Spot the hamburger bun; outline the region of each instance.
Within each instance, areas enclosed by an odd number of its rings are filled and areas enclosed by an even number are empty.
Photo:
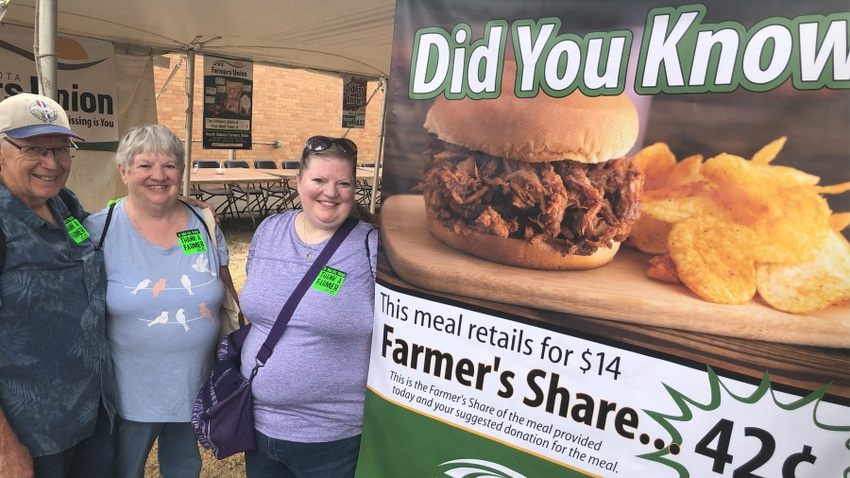
[[[424,125],[427,130],[446,142],[499,157],[528,162],[543,162],[567,159],[584,163],[598,163],[622,157],[631,149],[638,135],[639,124],[637,110],[627,95],[588,97],[577,90],[565,97],[553,98],[542,92],[532,98],[516,98],[513,89],[516,67],[514,62],[505,62],[501,95],[496,99],[475,100],[468,97],[457,100],[448,100],[443,96],[437,97],[427,114]]]

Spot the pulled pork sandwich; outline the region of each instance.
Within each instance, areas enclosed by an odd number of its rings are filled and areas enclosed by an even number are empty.
[[[432,134],[427,154],[431,157],[424,182],[417,187],[423,191],[429,229],[436,238],[452,247],[494,262],[537,269],[590,269],[610,262],[639,216],[643,176],[635,160],[624,156],[634,144],[638,131],[638,114],[627,95],[588,97],[577,91],[565,97],[555,98],[541,93],[533,98],[517,98],[513,92],[511,63],[505,66],[502,92],[499,98],[482,100],[437,98],[428,113],[424,126]]]

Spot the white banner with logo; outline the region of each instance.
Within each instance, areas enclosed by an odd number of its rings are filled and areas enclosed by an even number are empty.
[[[67,112],[72,130],[86,139],[86,146],[90,148],[96,143],[114,143],[118,141],[117,108],[116,64],[113,45],[109,42],[61,34],[57,38],[58,62],[58,101]],[[3,99],[22,92],[39,93],[38,79],[33,49],[34,32],[32,28],[7,25],[1,25],[0,30],[0,72]]]

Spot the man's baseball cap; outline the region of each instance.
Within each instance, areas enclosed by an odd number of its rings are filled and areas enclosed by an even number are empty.
[[[20,93],[7,98],[0,103],[0,132],[14,139],[22,139],[46,135],[66,135],[84,141],[84,139],[71,130],[67,115],[62,107],[56,102],[50,98],[30,93]]]

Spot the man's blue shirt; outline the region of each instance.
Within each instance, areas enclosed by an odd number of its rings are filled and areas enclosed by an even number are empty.
[[[102,254],[89,238],[78,244],[70,238],[64,225],[57,226],[41,218],[0,184],[0,227],[6,238],[6,264],[0,276],[0,408],[21,442],[28,448],[33,457],[57,453],[73,446],[93,432],[101,397],[108,411],[113,412],[115,386],[110,355],[105,333],[105,304],[106,280]],[[71,212],[58,196],[47,201],[59,223],[71,213],[81,221],[86,214],[74,196]]]

